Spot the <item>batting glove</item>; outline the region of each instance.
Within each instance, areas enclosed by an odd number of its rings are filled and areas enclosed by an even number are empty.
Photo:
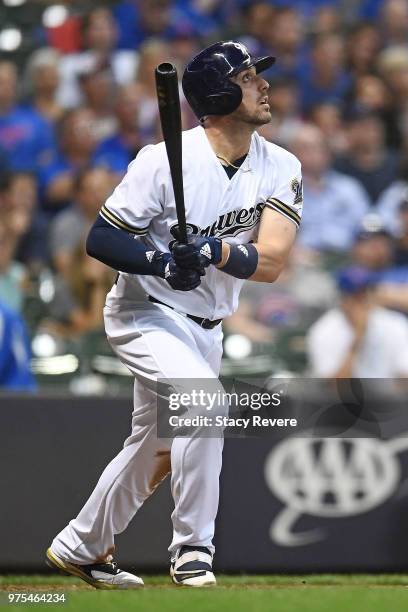
[[[163,267],[160,276],[165,279],[172,289],[182,291],[189,291],[198,287],[201,282],[201,277],[204,273],[204,270],[200,275],[200,271],[191,269],[190,270],[184,269],[178,266],[170,253],[162,253],[161,258]]]
[[[189,234],[188,239],[188,244],[182,244],[176,241],[172,247],[172,253],[174,260],[179,267],[186,269],[200,269],[205,268],[212,264],[216,265],[222,260],[222,241],[214,237],[204,237]]]

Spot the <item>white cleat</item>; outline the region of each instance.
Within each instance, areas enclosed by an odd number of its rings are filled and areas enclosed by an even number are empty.
[[[206,547],[183,546],[178,550],[174,559],[172,559],[170,569],[170,575],[174,583],[180,586],[203,587],[212,586],[216,586],[216,579],[212,570],[212,555]]]
[[[133,589],[143,587],[144,583],[140,577],[125,571],[119,569],[113,561],[103,563],[84,565],[74,564],[67,561],[58,556],[49,548],[46,553],[46,561],[49,566],[66,574],[80,578],[97,589],[111,590],[118,589]]]

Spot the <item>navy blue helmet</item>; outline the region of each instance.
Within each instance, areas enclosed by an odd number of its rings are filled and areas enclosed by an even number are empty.
[[[242,100],[242,91],[239,85],[229,79],[245,69],[254,66],[258,74],[274,64],[276,58],[271,56],[256,58],[251,57],[247,49],[243,44],[231,41],[215,43],[202,51],[189,62],[183,74],[182,85],[185,97],[199,120],[203,120],[207,115],[227,115],[237,109]]]

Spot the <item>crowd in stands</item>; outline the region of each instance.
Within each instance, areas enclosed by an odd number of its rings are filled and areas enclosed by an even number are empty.
[[[329,372],[320,365],[327,345],[336,333],[358,353],[368,329],[369,311],[379,318],[391,309],[399,338],[398,351],[404,356],[408,351],[407,319],[408,311],[408,0],[123,0],[65,3],[65,17],[55,24],[45,17],[53,2],[37,2],[42,7],[28,33],[33,47],[26,56],[5,50],[0,51],[0,342],[4,337],[2,320],[18,317],[25,352],[29,350],[23,321],[26,317],[31,336],[39,327],[61,337],[76,337],[102,327],[103,300],[116,274],[84,253],[84,239],[103,202],[122,178],[129,163],[143,146],[161,140],[153,69],[162,61],[173,61],[181,74],[186,61],[205,45],[224,38],[242,41],[255,55],[275,54],[278,62],[267,72],[272,121],[258,130],[266,138],[294,152],[303,165],[304,207],[302,224],[291,260],[280,280],[272,286],[246,283],[240,310],[225,324],[228,331],[243,333],[259,344],[274,343],[281,329],[302,329],[309,361],[305,370],[318,375],[369,373],[369,367],[354,368],[340,356]],[[38,290],[45,271],[52,282],[43,315],[33,326],[25,308],[27,296]],[[374,376],[408,375],[408,364],[401,355],[396,368],[374,367]],[[196,125],[195,118],[182,97],[183,126],[187,129]],[[334,309],[326,339],[319,321]],[[7,376],[0,360],[0,387]],[[18,3],[20,17],[30,4]],[[355,306],[344,295],[362,298]]]

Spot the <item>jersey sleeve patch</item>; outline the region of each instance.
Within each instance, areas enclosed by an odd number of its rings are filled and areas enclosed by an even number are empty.
[[[300,215],[291,207],[280,200],[276,198],[271,197],[266,200],[266,206],[273,209],[282,214],[293,222],[294,222],[297,228],[299,228],[301,219]]]
[[[136,235],[146,235],[148,231],[148,227],[141,228],[133,227],[129,225],[122,220],[109,209],[105,203],[102,207],[99,213],[107,222],[116,227],[123,230]]]

